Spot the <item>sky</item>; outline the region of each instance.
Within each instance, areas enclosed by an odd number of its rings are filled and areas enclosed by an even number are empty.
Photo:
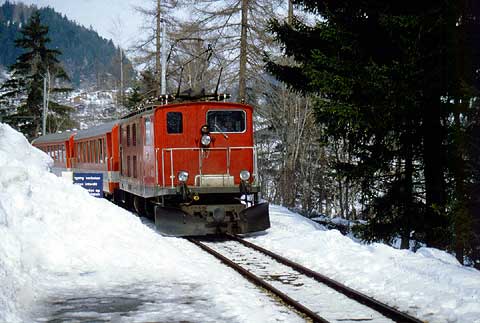
[[[141,15],[134,10],[134,6],[142,5],[147,8],[154,5],[154,1],[150,0],[139,1],[131,0],[29,0],[9,0],[12,2],[22,2],[28,4],[33,4],[40,7],[49,6],[55,9],[56,11],[66,15],[69,19],[87,27],[91,26],[104,38],[111,39],[117,44],[126,47],[133,42],[140,31],[143,19]],[[0,0],[3,4],[6,0]]]

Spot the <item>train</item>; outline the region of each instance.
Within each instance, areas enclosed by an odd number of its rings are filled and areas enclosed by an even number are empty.
[[[246,104],[220,101],[169,102],[164,98],[124,117],[89,129],[44,135],[33,140],[32,145],[50,155],[54,161],[51,171],[58,175],[73,174],[103,174],[103,197],[143,215],[153,218],[156,226],[162,234],[170,236],[194,236],[214,234],[243,234],[267,230],[270,226],[268,203],[261,201],[257,162],[257,152],[254,145],[253,108]]]

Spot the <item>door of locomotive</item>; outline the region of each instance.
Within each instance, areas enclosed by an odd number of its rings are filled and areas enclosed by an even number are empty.
[[[143,182],[145,186],[147,195],[153,194],[153,189],[155,185],[155,180],[156,162],[154,140],[154,118],[152,114],[142,116],[143,128],[143,143],[144,147],[143,152],[143,163],[144,167],[143,176]]]

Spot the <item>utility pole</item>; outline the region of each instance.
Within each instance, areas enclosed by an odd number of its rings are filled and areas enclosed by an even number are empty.
[[[242,0],[241,9],[242,13],[241,24],[241,28],[240,51],[239,76],[239,101],[243,103],[246,99],[246,76],[247,54],[247,38],[248,16],[248,8],[249,0]]]
[[[47,81],[49,87],[50,79],[50,74],[48,70],[47,71],[43,78],[44,82],[43,95],[43,114],[42,131],[42,135],[46,135],[47,111],[48,113],[48,99],[49,101],[48,95],[49,97],[47,90]]]
[[[156,19],[156,51],[155,55],[156,61],[155,73],[156,91],[155,90],[157,98],[160,94],[160,83],[161,83],[160,79],[161,59],[160,55],[161,49],[161,0],[157,0]]]
[[[123,64],[123,50],[120,46],[120,103],[123,107],[124,101],[124,83]]]

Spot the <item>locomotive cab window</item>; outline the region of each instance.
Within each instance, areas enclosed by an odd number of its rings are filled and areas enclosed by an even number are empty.
[[[207,123],[212,133],[240,133],[246,131],[246,118],[245,111],[237,110],[212,110],[207,112]]]
[[[183,120],[182,113],[180,112],[168,112],[167,115],[167,133],[170,134],[179,134],[183,132]]]

